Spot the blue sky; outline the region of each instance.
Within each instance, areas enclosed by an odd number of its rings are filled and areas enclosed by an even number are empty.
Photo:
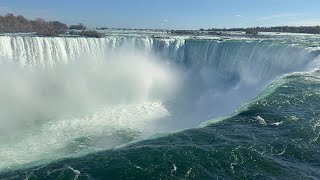
[[[69,24],[78,23],[80,22],[92,27],[97,26],[133,28],[154,28],[177,29],[193,29],[217,27],[227,27],[225,28],[236,27],[267,26],[282,25],[320,25],[320,0],[223,0],[90,0],[0,0],[0,14],[5,14],[11,12],[31,18],[41,17],[50,20],[58,20]]]

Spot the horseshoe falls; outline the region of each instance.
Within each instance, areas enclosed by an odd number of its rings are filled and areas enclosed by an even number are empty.
[[[280,178],[316,179],[320,178],[320,93],[319,50],[320,38],[316,36],[306,36],[288,35],[281,37],[274,35],[267,38],[239,38],[231,37],[226,39],[206,37],[197,38],[186,36],[163,36],[157,37],[146,34],[115,34],[99,38],[69,37],[38,37],[30,35],[0,35],[0,179],[103,179],[107,178],[118,179],[129,177],[141,179],[158,177],[162,179],[260,179]]]

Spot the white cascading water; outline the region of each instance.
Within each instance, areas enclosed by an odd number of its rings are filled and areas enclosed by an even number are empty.
[[[124,37],[118,36],[102,38],[81,38],[61,37],[57,38],[39,37],[17,37],[1,36],[0,41],[0,152],[0,169],[9,168],[27,163],[45,159],[54,159],[79,152],[82,153],[114,147],[138,138],[149,136],[153,134],[193,127],[209,119],[231,113],[241,105],[257,95],[268,83],[278,76],[288,73],[305,70],[317,56],[319,52],[290,45],[261,41],[232,40],[220,42],[212,40],[178,39],[159,39],[136,37]]]

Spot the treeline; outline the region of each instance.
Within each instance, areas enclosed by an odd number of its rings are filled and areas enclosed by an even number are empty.
[[[24,17],[20,15],[16,16],[15,15],[10,13],[4,16],[0,16],[0,33],[35,33],[36,35],[45,36],[58,36],[63,34],[67,34],[80,36],[91,37],[101,37],[103,36],[99,32],[90,30],[86,30],[86,26],[82,24],[74,25],[70,25],[70,27],[69,27],[65,24],[58,21],[46,21],[42,19],[30,20],[29,20]]]
[[[99,38],[102,37],[102,34],[97,31],[93,30],[83,30],[81,31],[69,31],[69,34],[72,35],[80,36],[91,37]]]
[[[26,33],[35,32],[36,34],[49,36],[53,36],[64,33],[68,30],[68,26],[65,24],[58,21],[50,21],[48,22],[42,19],[30,20],[29,20],[24,17],[20,15],[16,16],[12,14],[8,14],[4,16],[0,16],[0,33]]]
[[[81,23],[77,25],[71,25],[70,24],[69,29],[76,30],[86,30],[87,27],[83,24]]]
[[[251,32],[282,32],[299,33],[303,33],[316,34],[320,34],[320,26],[278,26],[274,27],[262,27],[244,28],[233,28],[227,29],[225,28],[221,29],[217,28],[213,28],[205,30],[204,29],[200,29],[200,31],[242,31],[250,33]]]

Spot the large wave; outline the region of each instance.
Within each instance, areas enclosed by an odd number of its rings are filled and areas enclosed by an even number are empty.
[[[204,121],[233,112],[240,106],[254,97],[271,81],[278,76],[288,73],[307,70],[313,67],[319,52],[307,48],[267,41],[255,41],[233,40],[224,41],[185,39],[163,39],[127,37],[85,38],[77,38],[63,37],[58,38],[36,37],[14,37],[2,36],[0,40],[1,71],[0,92],[1,103],[0,126],[1,133],[0,144],[0,168],[5,168],[38,160],[61,157],[78,152],[88,152],[99,149],[114,147],[138,138],[158,133],[193,127]]]

